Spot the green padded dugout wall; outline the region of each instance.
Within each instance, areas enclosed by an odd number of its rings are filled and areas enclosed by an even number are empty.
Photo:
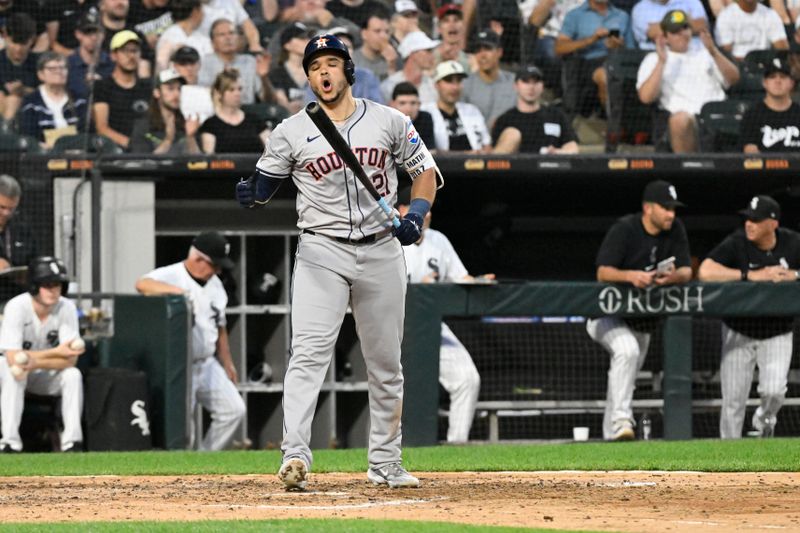
[[[403,425],[403,444],[413,446],[437,445],[438,413],[438,380],[440,336],[440,323],[443,316],[580,316],[591,317],[614,316],[661,316],[666,318],[664,342],[664,434],[666,439],[686,439],[692,437],[691,357],[691,316],[800,316],[800,282],[775,284],[738,282],[721,284],[690,283],[686,285],[637,289],[633,287],[584,282],[529,282],[525,283],[490,285],[413,284],[408,287],[402,358],[405,379]]]
[[[189,408],[187,355],[189,344],[190,320],[185,299],[181,296],[131,296],[115,296],[114,323],[114,335],[100,354],[100,366],[144,370],[147,375],[150,395],[151,427],[154,447],[168,449],[186,449],[188,444],[187,415]]]

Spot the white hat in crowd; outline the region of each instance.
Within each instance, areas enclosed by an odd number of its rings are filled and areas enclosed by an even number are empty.
[[[413,0],[396,0],[394,4],[395,12],[399,14],[415,12],[418,12],[418,8],[416,4]]]
[[[448,61],[444,61],[438,64],[435,70],[434,77],[434,82],[437,82],[449,76],[455,75],[463,78],[468,76],[460,62],[449,60]]]
[[[398,51],[403,59],[408,58],[412,53],[423,50],[430,50],[436,47],[440,44],[440,40],[434,40],[430,38],[422,31],[413,31],[406,35],[398,47]]]

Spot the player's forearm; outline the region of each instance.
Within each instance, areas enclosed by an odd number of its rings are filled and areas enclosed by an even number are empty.
[[[135,287],[138,292],[146,296],[155,295],[176,294],[180,295],[184,294],[184,290],[176,286],[149,278],[141,278],[136,283]]]
[[[418,198],[426,200],[432,205],[434,201],[437,187],[436,184],[436,176],[434,167],[426,170],[414,180],[411,189],[411,200]]]
[[[601,266],[597,268],[596,277],[598,282],[607,283],[631,283],[631,274],[636,271],[628,270],[624,270],[609,266]]]
[[[747,272],[732,268],[727,267],[711,259],[707,258],[702,262],[698,271],[698,280],[708,282],[721,282],[740,281]]]

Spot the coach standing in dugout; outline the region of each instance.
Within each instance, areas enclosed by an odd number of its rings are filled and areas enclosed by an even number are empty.
[[[236,198],[245,207],[267,204],[279,186],[290,178],[296,183],[299,237],[292,284],[291,307],[291,355],[284,379],[283,396],[283,460],[278,475],[288,489],[304,490],[312,463],[311,440],[312,422],[320,393],[347,307],[351,308],[367,368],[370,420],[367,479],[374,484],[395,487],[417,487],[420,481],[403,468],[401,454],[403,390],[403,371],[400,363],[406,289],[406,269],[401,245],[411,245],[420,238],[423,222],[433,202],[437,186],[435,162],[408,118],[397,110],[351,95],[355,69],[347,47],[337,36],[326,34],[312,38],[306,46],[302,65],[321,109],[361,157],[362,169],[392,206],[398,186],[397,168],[403,167],[413,179],[410,207],[396,231],[365,186],[356,180],[307,113],[302,111],[283,121],[272,134],[252,176],[236,185]]]
[[[787,390],[788,372],[791,364],[793,340],[793,317],[777,317],[741,318],[729,317],[722,320],[722,356],[720,370],[722,405],[720,420],[720,438],[740,438],[755,365],[759,370],[758,390],[761,402],[752,419],[753,428],[762,437],[773,436],[779,410],[783,403]],[[711,282],[749,281],[758,282],[796,282],[800,274],[800,233],[779,227],[780,205],[770,196],[755,196],[741,213],[745,217],[744,228],[736,230],[712,250],[700,266],[698,274],[700,280]]]
[[[666,181],[658,180],[648,184],[643,192],[642,212],[623,216],[609,229],[601,245],[597,258],[597,281],[608,283],[625,283],[641,289],[688,282],[692,277],[688,239],[683,223],[676,218],[675,209],[686,205],[678,200],[675,187]],[[608,316],[587,321],[587,330],[591,338],[603,346],[611,354],[603,428],[604,438],[608,440],[631,440],[635,438],[632,402],[637,373],[642,367],[647,354],[652,333],[659,322],[659,318],[623,318]]]
[[[218,451],[230,447],[237,429],[246,413],[246,407],[235,385],[238,380],[237,371],[232,359],[228,337],[225,310],[228,300],[224,287],[218,276],[223,268],[232,269],[234,264],[230,257],[230,245],[221,233],[214,231],[199,234],[194,239],[185,260],[155,269],[138,280],[135,287],[138,292],[147,296],[172,294],[185,296],[190,304],[192,316],[192,335],[191,348],[193,359],[191,374],[191,409],[192,413],[198,402],[211,414],[211,423],[202,441],[196,447],[203,451]],[[194,427],[190,432],[194,438]]]

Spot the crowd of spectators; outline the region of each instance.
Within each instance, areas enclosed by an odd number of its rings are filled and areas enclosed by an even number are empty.
[[[567,153],[590,149],[579,125],[594,118],[610,152],[625,138],[677,153],[708,151],[714,125],[703,121],[703,107],[710,102],[731,101],[731,116],[741,121],[741,138],[728,149],[743,151],[790,151],[800,148],[800,135],[796,126],[795,77],[800,71],[800,9],[782,0],[583,0],[475,0],[426,2],[417,0],[5,0],[0,3],[0,109],[3,135],[25,135],[33,149],[57,151],[75,145],[58,139],[100,136],[119,151],[163,153],[258,152],[274,126],[312,99],[302,64],[305,45],[314,34],[333,33],[347,42],[356,68],[354,95],[389,105],[414,97],[418,104],[411,118],[431,121],[431,147],[437,151]],[[626,72],[619,65],[632,63],[637,73]]]

